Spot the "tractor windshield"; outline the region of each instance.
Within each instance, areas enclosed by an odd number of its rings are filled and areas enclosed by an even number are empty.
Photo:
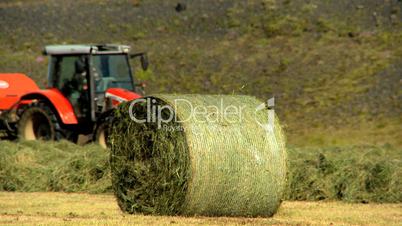
[[[123,88],[129,90],[134,90],[129,63],[126,55],[121,55],[116,54],[114,55],[93,55],[93,71],[95,79],[96,91],[98,93],[103,93],[109,88]]]

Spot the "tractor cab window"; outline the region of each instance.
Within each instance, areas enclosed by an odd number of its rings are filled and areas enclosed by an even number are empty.
[[[88,116],[89,108],[89,98],[87,73],[88,71],[88,57],[81,55],[79,56],[53,56],[52,61],[54,65],[51,70],[53,74],[52,77],[53,82],[53,86],[59,89],[65,97],[69,100],[72,105],[77,116],[80,118]]]
[[[134,90],[129,63],[126,55],[119,55],[93,55],[93,72],[95,80],[96,92],[99,93],[103,93],[109,88],[123,88],[129,90]]]

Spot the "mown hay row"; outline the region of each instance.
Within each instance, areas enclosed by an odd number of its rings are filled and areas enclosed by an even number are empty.
[[[112,184],[120,206],[125,211],[131,213],[201,215],[260,216],[270,216],[275,213],[281,201],[286,182],[286,153],[283,134],[277,118],[272,131],[264,127],[268,122],[268,109],[255,110],[262,103],[254,97],[245,96],[185,95],[156,95],[147,100],[156,107],[170,106],[174,111],[165,108],[156,116],[166,119],[171,116],[185,122],[172,121],[159,123],[158,120],[141,123],[133,121],[130,117],[130,103],[122,106],[116,114],[111,134],[111,158]],[[151,109],[147,103],[137,104],[133,108],[133,115],[138,119],[147,119],[147,110]],[[201,112],[204,107],[207,114],[193,114],[196,106]]]
[[[28,192],[51,191],[100,193],[111,191],[110,167],[108,158],[109,152],[96,145],[79,146],[67,141],[55,142],[24,141],[18,143],[6,141],[0,141],[0,191],[13,191]]]
[[[359,202],[363,203],[374,202],[382,203],[387,202],[395,203],[402,202],[402,148],[396,148],[389,145],[379,146],[370,146],[365,146],[334,147],[312,148],[288,148],[290,161],[289,166],[288,182],[285,200],[341,200],[349,202]]]
[[[350,202],[366,202],[395,203],[402,202],[402,149],[388,145],[376,146],[319,147],[304,148],[288,147],[289,164],[287,185],[284,200],[340,200]],[[47,191],[83,192],[97,193],[112,192],[111,183],[108,151],[94,145],[79,146],[68,142],[44,142],[30,141],[18,142],[0,141],[0,191],[40,192]]]

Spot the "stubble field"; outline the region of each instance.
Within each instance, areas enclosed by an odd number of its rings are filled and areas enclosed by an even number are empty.
[[[0,225],[388,225],[402,225],[402,204],[357,204],[337,202],[318,202],[296,201],[287,201],[283,202],[281,207],[276,215],[272,218],[256,218],[202,217],[198,216],[194,217],[178,217],[158,216],[128,215],[121,212],[113,195],[109,194],[95,195],[79,193],[34,193],[0,192]]]

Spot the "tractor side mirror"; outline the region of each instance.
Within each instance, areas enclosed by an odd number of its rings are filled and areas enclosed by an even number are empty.
[[[144,71],[146,71],[148,69],[149,63],[148,58],[145,52],[141,52],[143,53],[137,53],[130,55],[131,60],[132,59],[138,57],[140,57],[141,66]]]
[[[148,69],[149,63],[147,55],[143,54],[145,55],[141,55],[141,58],[140,58],[142,69],[145,71]]]

